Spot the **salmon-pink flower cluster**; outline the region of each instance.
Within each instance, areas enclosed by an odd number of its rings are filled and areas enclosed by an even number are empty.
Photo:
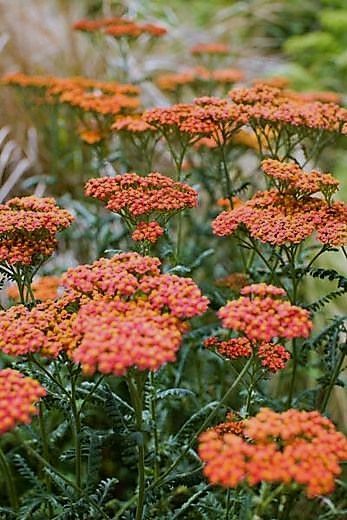
[[[144,34],[146,34],[152,37],[159,37],[164,35],[168,32],[165,28],[156,24],[148,23],[139,23],[125,17],[110,17],[108,18],[102,18],[94,20],[83,19],[74,23],[73,29],[88,33],[101,32],[112,36],[116,38],[123,38],[134,39]]]
[[[99,259],[91,265],[83,265],[69,270],[62,278],[61,284],[65,289],[64,296],[54,301],[46,301],[29,310],[21,304],[0,313],[0,326],[2,330],[0,341],[0,350],[9,355],[19,356],[37,353],[44,356],[56,357],[63,351],[71,358],[82,365],[82,369],[88,374],[97,371],[119,375],[124,374],[131,365],[139,369],[157,370],[162,364],[174,360],[187,327],[186,320],[203,313],[207,309],[208,300],[191,279],[160,273],[160,259],[149,257],[144,257],[136,253],[123,253],[109,259]]]
[[[96,371],[106,374],[122,375],[131,367],[135,367],[140,370],[156,370],[166,363],[174,361],[182,340],[183,326],[179,319],[167,313],[162,314],[152,309],[151,305],[144,301],[121,302],[117,301],[97,300],[89,303],[81,307],[73,329],[80,340],[78,346],[73,353],[74,361],[81,364],[85,374],[92,374]]]
[[[240,88],[232,90],[229,94],[233,102],[243,107],[248,112],[251,123],[255,130],[261,130],[261,126],[265,124],[272,125],[275,130],[280,126],[286,126],[294,131],[299,128],[311,130],[319,130],[328,132],[347,133],[347,110],[334,103],[330,103],[319,101],[308,101],[307,98],[296,95],[282,89],[263,84],[258,84],[250,88]]]
[[[36,415],[38,411],[36,405],[42,397],[46,396],[46,390],[41,386],[39,382],[29,377],[25,377],[20,371],[8,368],[0,371],[0,434],[3,434],[14,429],[17,425],[30,423],[32,416]]]
[[[276,190],[258,192],[253,198],[241,205],[231,210],[222,212],[212,223],[213,232],[218,236],[226,236],[235,233],[240,226],[244,226],[251,236],[265,243],[280,246],[286,244],[299,244],[315,232],[318,239],[321,243],[338,247],[347,244],[347,205],[340,201],[329,203],[321,199],[310,196],[304,197],[298,200],[292,194],[283,194]]]
[[[252,356],[253,351],[253,347],[251,342],[245,337],[233,338],[226,340],[220,340],[216,337],[210,337],[205,340],[204,345],[207,348],[211,349],[215,349],[220,355],[229,359],[236,359],[240,357],[248,358]]]
[[[279,413],[263,407],[256,416],[242,422],[238,429],[232,419],[201,434],[199,441],[199,455],[205,464],[204,473],[210,482],[228,488],[234,488],[242,484],[256,486],[262,482],[277,485],[282,483],[290,489],[299,485],[304,491],[308,498],[313,498],[319,495],[332,493],[335,487],[335,480],[341,472],[340,464],[347,459],[347,438],[336,430],[332,422],[316,411],[309,412],[292,409]]]
[[[228,45],[221,43],[217,42],[213,42],[211,43],[201,43],[194,45],[191,49],[191,53],[194,55],[203,55],[205,54],[210,55],[208,54],[217,55],[225,55],[229,54],[230,50]]]
[[[76,345],[76,341],[71,328],[76,315],[67,309],[72,300],[65,297],[56,301],[48,300],[35,306],[30,310],[23,305],[14,306],[5,311],[0,311],[0,325],[2,332],[0,340],[0,350],[8,355],[15,356],[20,356],[37,353],[43,356],[52,357],[56,357],[63,351],[68,353],[74,349]]]
[[[92,264],[81,265],[74,268],[70,268],[62,277],[62,286],[65,287],[66,291],[77,299],[83,296],[96,299],[100,296],[127,298],[134,296],[140,289],[141,285],[141,281],[144,276],[155,277],[160,276],[160,260],[157,258],[142,256],[136,253],[121,253],[109,259],[103,258],[96,261]]]
[[[185,183],[177,182],[159,173],[155,172],[142,177],[134,173],[126,173],[112,178],[108,177],[88,180],[84,191],[87,195],[105,202],[108,209],[123,216],[126,222],[136,226],[133,236],[134,240],[145,240],[154,243],[163,232],[162,227],[172,215],[187,208],[197,207],[198,195],[196,191]]]
[[[97,371],[122,375],[131,365],[141,369],[155,370],[165,363],[174,360],[186,327],[185,320],[203,313],[207,309],[208,301],[191,279],[159,273],[160,262],[157,258],[143,257],[135,253],[125,253],[116,256],[109,260],[101,259],[90,265],[70,269],[63,278],[63,284],[71,298],[79,299],[81,303],[73,329],[80,343],[73,355],[74,360],[81,363],[84,372],[91,373]]]
[[[132,234],[132,239],[135,241],[147,241],[151,243],[154,243],[163,235],[164,231],[163,227],[159,223],[155,221],[148,222],[140,222],[136,227]]]
[[[248,292],[247,286],[241,290],[248,296],[242,296],[236,300],[230,301],[218,311],[218,316],[222,320],[223,326],[229,329],[243,333],[250,341],[267,342],[280,338],[291,339],[300,337],[307,338],[311,332],[312,326],[312,322],[308,311],[283,300],[273,296],[273,290],[271,285],[268,293],[263,290],[263,284],[261,284],[261,291],[257,291],[256,287],[252,286],[252,292]]]
[[[325,199],[330,202],[332,196],[339,188],[339,181],[330,174],[326,173],[321,173],[314,170],[309,173],[304,172],[299,166],[294,163],[287,163],[272,159],[267,159],[262,162],[262,168],[265,174],[272,179],[277,189],[282,193],[288,193],[294,195],[297,199],[320,192],[324,195]]]
[[[243,79],[244,75],[242,71],[238,69],[232,68],[210,70],[204,67],[203,66],[187,69],[181,72],[162,74],[156,78],[156,83],[161,90],[169,92],[177,92],[181,88],[187,86],[198,92],[200,88],[208,87],[209,91],[212,87],[216,87],[219,85],[231,85],[240,81]]]
[[[134,173],[123,174],[112,178],[108,177],[96,179],[91,179],[86,183],[85,192],[87,195],[107,203],[107,209],[118,213],[125,212],[128,216],[137,217],[157,212],[170,213],[197,206],[197,192],[192,188],[186,184],[174,181],[170,178],[155,172],[142,177]]]
[[[111,127],[111,129],[117,132],[127,132],[133,134],[143,134],[148,133],[153,134],[155,131],[154,127],[145,122],[145,121],[141,114],[131,114],[124,116],[118,116]]]
[[[206,311],[208,303],[208,299],[202,295],[200,290],[192,279],[168,274],[161,274],[159,269],[160,265],[160,259],[142,256],[136,253],[122,253],[110,259],[100,259],[90,265],[84,265],[69,269],[62,279],[62,284],[66,289],[68,294],[77,298],[84,296],[97,299],[101,296],[106,296],[110,298],[138,298],[147,300],[153,309],[160,312],[168,312],[181,319],[191,318]]]
[[[68,211],[60,209],[56,204],[55,200],[51,198],[40,198],[33,196],[19,198],[19,197],[10,200],[4,204],[0,204],[0,262],[6,262],[11,265],[22,264],[27,265],[34,264],[38,261],[51,255],[56,248],[57,243],[56,238],[56,233],[68,227],[73,222],[73,217]]]
[[[228,340],[220,340],[216,337],[211,337],[204,341],[205,347],[214,349],[222,356],[230,360],[241,358],[250,358],[254,354],[256,358],[258,358],[261,366],[273,373],[283,369],[286,365],[291,356],[289,352],[281,344],[251,341],[245,337],[232,338]]]
[[[178,104],[167,107],[150,109],[145,112],[143,117],[147,123],[153,126],[165,134],[172,132],[176,135],[184,136],[192,144],[202,137],[210,137],[219,145],[223,144],[229,140],[240,128],[248,122],[248,113],[243,108],[226,100],[213,97],[202,97],[197,99],[192,104]]]

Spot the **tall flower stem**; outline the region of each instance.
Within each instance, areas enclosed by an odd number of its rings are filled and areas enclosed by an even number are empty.
[[[143,518],[144,505],[145,501],[145,451],[143,429],[143,408],[144,386],[147,376],[147,372],[142,372],[134,371],[134,377],[128,373],[127,380],[130,396],[135,413],[135,423],[138,437],[137,441],[138,455],[138,493],[137,497],[136,520],[142,520]]]
[[[153,427],[154,451],[154,479],[158,478],[159,474],[159,442],[157,422],[157,412],[156,407],[157,403],[156,388],[155,380],[155,376],[152,371],[150,374],[151,394],[151,415]]]
[[[70,400],[72,416],[72,426],[74,438],[75,456],[75,472],[76,486],[81,489],[81,484],[82,480],[81,476],[82,464],[82,457],[80,437],[81,431],[81,420],[77,405],[76,394],[77,379],[77,375],[70,370],[71,378],[71,396]]]
[[[1,470],[3,474],[6,488],[10,503],[12,508],[17,511],[19,507],[19,502],[14,481],[11,469],[9,465],[6,457],[1,447],[0,448],[0,464]]]

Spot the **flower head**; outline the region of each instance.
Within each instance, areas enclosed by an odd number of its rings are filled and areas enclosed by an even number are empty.
[[[218,315],[222,322],[224,327],[232,330],[242,332],[250,341],[268,342],[278,338],[282,338],[291,339],[299,337],[308,337],[312,328],[312,323],[308,311],[277,298],[281,294],[280,290],[276,293],[274,286],[269,286],[268,293],[266,288],[261,284],[259,288],[250,286],[241,290],[248,296],[242,296],[236,300],[230,301],[218,311]]]
[[[107,177],[95,179],[91,179],[87,182],[85,191],[87,195],[105,202],[108,209],[119,214],[125,218],[126,223],[131,223],[136,228],[132,235],[134,240],[147,240],[153,243],[163,234],[163,226],[172,215],[186,208],[197,207],[198,193],[187,184],[174,181],[170,178],[155,172],[142,177],[134,173],[128,173],[111,178]]]
[[[308,498],[331,493],[335,486],[335,478],[342,472],[339,464],[347,458],[347,438],[342,434],[337,432],[332,422],[315,411],[309,412],[290,409],[285,412],[279,413],[263,407],[256,416],[242,422],[239,429],[230,421],[206,431],[200,436],[199,455],[205,464],[204,473],[212,484],[218,484],[228,488],[233,488],[243,483],[253,487],[264,481],[271,484],[283,483],[287,486],[298,485],[303,488]]]
[[[339,188],[339,181],[330,174],[326,173],[321,173],[314,170],[309,173],[304,172],[300,167],[293,163],[285,163],[277,160],[267,159],[262,162],[262,168],[266,175],[272,179],[277,189],[282,193],[287,193],[291,194],[297,198],[303,197],[320,192],[324,195],[327,201],[330,202],[332,196]]]
[[[225,236],[233,234],[242,225],[251,236],[262,242],[280,246],[284,244],[299,244],[315,232],[318,240],[324,244],[335,246],[344,246],[347,242],[347,205],[341,201],[329,202],[313,196],[303,196],[299,199],[291,193],[282,193],[276,190],[258,192],[252,199],[237,207],[223,212],[213,221],[212,226],[214,233],[218,236]],[[334,184],[327,176],[327,184],[321,188],[329,199]]]
[[[84,372],[90,374],[96,371],[107,374],[123,375],[131,367],[135,367],[140,370],[156,370],[165,363],[174,361],[182,339],[182,323],[172,315],[156,311],[145,301],[120,302],[116,301],[98,300],[100,301],[92,301],[81,308],[74,326],[74,331],[80,340],[79,345],[72,354],[75,362],[81,363]]]
[[[135,39],[144,34],[146,34],[152,37],[159,37],[164,35],[168,32],[164,27],[150,23],[139,23],[125,17],[110,17],[108,18],[103,18],[95,20],[82,19],[74,23],[73,28],[80,31],[89,33],[98,32],[102,32],[116,38],[120,38]]]
[[[215,42],[211,42],[213,43],[208,43],[204,44],[202,43],[194,45],[191,49],[191,53],[194,55],[201,55],[205,54],[212,55],[224,55],[229,54],[230,50],[228,45],[221,43]]]
[[[41,259],[50,256],[54,251],[56,247],[56,233],[68,227],[74,219],[68,211],[60,209],[52,198],[40,198],[33,196],[19,198],[19,197],[10,200],[4,204],[0,205],[0,262],[6,262],[12,265],[19,264],[24,264],[26,265],[35,263],[38,258]]]
[[[155,220],[150,222],[140,222],[136,227],[132,235],[132,239],[135,241],[147,241],[151,243],[155,243],[164,233],[164,229]]]
[[[21,372],[8,368],[0,371],[0,435],[14,429],[18,424],[29,424],[33,415],[37,414],[37,410],[36,405],[40,399],[46,395],[46,390],[41,386],[39,382],[29,377],[25,377]]]
[[[63,298],[55,301],[48,300],[35,306],[30,310],[23,305],[14,306],[5,311],[0,311],[0,324],[2,331],[2,335],[0,339],[0,350],[8,355],[15,356],[19,356],[37,353],[43,356],[52,357],[56,357],[63,351],[68,353],[74,349],[76,345],[76,341],[72,333],[72,324],[76,316],[75,312],[69,310],[70,299]]]

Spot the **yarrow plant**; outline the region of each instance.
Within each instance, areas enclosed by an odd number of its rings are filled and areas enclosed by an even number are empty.
[[[88,73],[98,64],[94,77],[15,73],[5,74],[0,85],[19,94],[7,106],[22,102],[39,134],[40,169],[32,178],[30,170],[14,197],[13,176],[3,164],[12,153],[10,144],[0,151],[0,169],[5,180],[0,192],[0,284],[4,288],[0,312],[0,492],[0,516],[7,519],[217,520],[329,520],[346,517],[344,466],[347,456],[347,444],[338,393],[344,385],[347,327],[341,300],[347,290],[347,278],[340,267],[346,258],[347,212],[340,183],[333,173],[333,161],[346,134],[347,114],[343,96],[334,92],[295,92],[284,77],[252,78],[252,68],[237,59],[237,34],[231,43],[190,37],[186,63],[172,71],[171,59],[152,59],[149,52],[160,39],[160,49],[169,48],[175,35],[161,24],[129,16],[146,10],[132,7],[124,15],[119,7],[107,2],[88,11],[101,13],[99,19],[83,18],[72,25],[82,50],[87,43]],[[0,147],[7,131],[0,130]],[[38,197],[47,190],[53,197]]]
[[[233,488],[243,484],[252,489],[254,514],[260,515],[274,509],[278,514],[282,514],[284,504],[279,501],[280,494],[287,490],[287,498],[301,488],[310,499],[316,496],[331,493],[334,487],[334,480],[341,472],[340,464],[346,457],[347,444],[346,439],[341,433],[337,432],[333,423],[315,411],[309,412],[290,409],[281,413],[277,413],[267,408],[262,408],[254,417],[240,422],[234,421],[233,415],[224,423],[204,432],[199,438],[199,455],[205,463],[204,472],[211,483]],[[263,486],[262,496],[259,501],[257,487],[260,482]]]

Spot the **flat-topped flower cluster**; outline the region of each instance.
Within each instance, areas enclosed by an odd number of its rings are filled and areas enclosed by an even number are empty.
[[[160,273],[160,262],[158,258],[144,257],[136,253],[123,253],[109,259],[102,258],[90,265],[84,265],[71,269],[62,277],[61,284],[65,289],[64,295],[56,300],[47,300],[30,310],[22,305],[12,307],[8,310],[0,312],[0,325],[3,331],[0,343],[0,349],[6,354],[18,356],[37,353],[43,356],[56,357],[63,352],[82,366],[85,373],[91,374],[97,371],[108,374],[122,375],[131,367],[136,367],[140,370],[156,370],[166,362],[174,361],[182,340],[182,335],[187,329],[186,320],[203,313],[207,308],[208,302],[192,279]]]
[[[204,473],[211,483],[233,488],[244,483],[249,486],[257,486],[261,481],[276,485],[283,483],[289,489],[294,485],[302,487],[309,498],[333,492],[335,485],[335,479],[341,472],[340,464],[347,457],[347,438],[336,430],[332,422],[315,411],[309,412],[292,409],[279,413],[264,407],[256,416],[237,423],[232,415],[228,421],[203,433],[200,437],[199,452],[201,459],[205,462]]]

